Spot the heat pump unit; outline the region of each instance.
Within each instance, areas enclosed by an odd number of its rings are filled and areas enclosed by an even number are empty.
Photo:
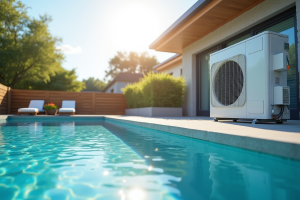
[[[210,85],[211,83],[210,92],[211,101],[210,108],[210,115],[216,121],[223,119],[231,119],[235,121],[241,119],[247,120],[251,119],[255,123],[266,121],[272,121],[280,123],[290,118],[289,108],[290,98],[290,91],[287,85],[287,71],[289,67],[288,53],[289,47],[288,40],[288,36],[268,31],[262,33],[245,40],[210,55]]]

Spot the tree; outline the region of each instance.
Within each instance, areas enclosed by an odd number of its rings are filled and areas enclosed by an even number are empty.
[[[85,83],[86,87],[87,88],[83,90],[85,91],[101,91],[105,88],[107,84],[103,81],[98,79],[93,78],[95,77],[91,77],[87,79],[88,80],[83,79],[83,83]]]
[[[155,56],[148,56],[148,54],[144,52],[144,53],[141,54],[139,58],[139,66],[140,64],[139,72],[142,73],[147,73],[153,71],[153,66],[154,66],[159,63],[158,62]]]
[[[154,65],[158,64],[158,62],[155,56],[150,56],[145,52],[138,55],[138,53],[134,52],[128,52],[130,53],[122,52],[117,52],[117,55],[109,61],[109,68],[104,72],[106,73],[105,78],[110,80],[116,77],[119,73],[123,72],[136,73],[147,73],[153,71],[152,68]]]
[[[56,71],[54,75],[50,75],[50,81],[38,81],[30,79],[25,79],[19,83],[16,87],[16,88],[23,89],[44,90],[66,91],[73,91],[78,92],[82,91],[85,87],[85,83],[77,80],[75,69],[68,71],[61,67],[60,69]]]
[[[64,58],[62,54],[56,49],[56,45],[61,42],[60,38],[52,37],[48,29],[48,23],[52,21],[51,17],[47,15],[42,16],[38,19],[29,18],[25,5],[19,1],[13,0],[2,0],[0,3],[0,82],[5,85],[14,88],[23,80],[30,79],[30,81],[44,82],[45,83],[49,81],[51,76],[56,76],[58,71],[62,71],[61,63]],[[71,70],[69,73],[73,73]]]

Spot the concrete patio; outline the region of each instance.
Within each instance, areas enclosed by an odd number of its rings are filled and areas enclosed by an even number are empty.
[[[268,123],[264,124],[253,124],[250,122],[239,122],[225,121],[213,122],[211,118],[207,117],[167,117],[155,118],[145,117],[123,116],[116,116],[108,115],[104,116],[98,115],[86,115],[64,116],[46,116],[42,115],[36,116],[29,116],[1,115],[0,119],[15,120],[20,119],[24,120],[29,119],[51,119],[58,118],[61,120],[67,120],[74,119],[79,120],[85,117],[85,120],[92,119],[102,119],[115,121],[143,127],[166,132],[187,137],[213,142],[217,143],[241,148],[275,155],[293,159],[300,160],[300,120],[289,120],[283,124]]]

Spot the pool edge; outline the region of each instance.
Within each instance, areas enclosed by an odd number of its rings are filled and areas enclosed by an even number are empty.
[[[174,126],[158,124],[136,121],[125,119],[117,119],[113,117],[105,116],[105,120],[108,119],[113,121],[122,122],[128,124],[165,132],[186,137],[207,141],[220,144],[236,147],[244,149],[273,155],[287,158],[296,160],[300,160],[300,144],[271,140],[256,138],[244,136],[232,135],[219,132],[215,132],[203,130],[192,129]]]

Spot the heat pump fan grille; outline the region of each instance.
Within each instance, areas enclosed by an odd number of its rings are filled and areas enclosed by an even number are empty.
[[[243,72],[240,66],[237,62],[230,60],[222,64],[217,71],[216,74],[214,78],[214,90],[215,96],[218,101],[225,106],[228,106],[234,103],[239,97],[242,92],[243,88],[244,80]]]

